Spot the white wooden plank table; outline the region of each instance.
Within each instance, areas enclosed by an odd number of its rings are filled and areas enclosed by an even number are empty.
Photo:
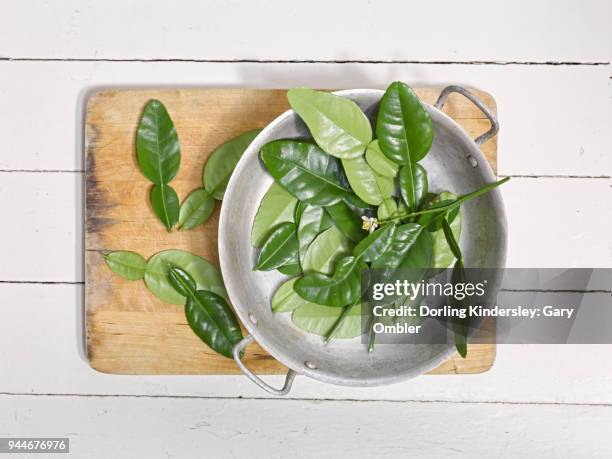
[[[501,130],[499,137],[499,174],[513,177],[503,191],[509,219],[509,267],[611,267],[612,129],[611,6],[609,1],[424,2],[416,4],[396,0],[385,3],[364,1],[310,2],[191,1],[172,6],[160,1],[65,2],[2,2],[0,21],[0,213],[3,223],[0,232],[0,435],[70,435],[74,457],[188,457],[197,455],[271,457],[301,456],[404,457],[413,453],[428,457],[610,457],[612,417],[612,346],[500,346],[493,370],[482,375],[423,377],[393,386],[371,389],[343,389],[298,377],[290,400],[272,400],[242,377],[132,377],[100,374],[89,368],[83,354],[83,216],[82,129],[84,100],[92,89],[103,86],[332,87],[382,87],[397,78],[414,85],[462,84],[489,91],[497,100]]]

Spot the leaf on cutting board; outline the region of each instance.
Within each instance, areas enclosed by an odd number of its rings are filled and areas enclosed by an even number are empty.
[[[146,286],[156,297],[165,302],[172,304],[184,304],[186,298],[177,292],[170,283],[168,278],[170,267],[178,267],[188,272],[195,279],[198,290],[204,290],[211,291],[223,297],[227,296],[220,271],[217,267],[200,256],[181,250],[172,249],[163,251],[154,255],[148,260],[144,280]]]
[[[130,251],[114,251],[103,255],[106,263],[112,272],[124,278],[124,279],[133,281],[142,279],[144,277],[146,268],[146,261],[140,254]]]
[[[210,156],[206,162],[203,172],[203,183],[205,188],[208,193],[218,200],[222,200],[229,180],[238,162],[250,144],[261,131],[261,129],[254,129],[238,136],[226,142],[217,148]]]
[[[157,185],[167,184],[175,177],[179,169],[181,156],[178,136],[174,125],[164,105],[160,101],[152,99],[146,104],[137,130],[136,143],[137,158],[143,174],[152,182]]]
[[[210,216],[214,210],[215,200],[205,189],[201,188],[191,192],[183,202],[180,207],[178,222],[180,230],[190,230],[204,223]]]
[[[176,224],[179,218],[180,208],[178,196],[173,188],[169,185],[165,184],[155,185],[152,187],[150,197],[152,206],[155,213],[164,224],[167,230],[171,231],[172,227]]]

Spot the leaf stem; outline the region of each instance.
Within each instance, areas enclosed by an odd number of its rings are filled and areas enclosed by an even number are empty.
[[[419,210],[419,211],[402,214],[401,213],[394,217],[387,219],[382,219],[378,221],[381,224],[397,221],[421,215],[433,213],[448,212],[458,207],[463,203],[487,193],[506,182],[510,180],[510,177],[506,177],[498,181],[488,184],[477,190],[459,197],[451,203],[442,206]]]
[[[349,306],[345,306],[341,314],[328,333],[324,336],[324,344],[327,345],[335,336],[337,332],[352,309],[353,307],[359,303],[359,299],[358,301]]]
[[[374,351],[375,340],[376,334],[374,330],[375,321],[373,316],[372,315],[370,326],[369,336],[368,351],[370,353]]]

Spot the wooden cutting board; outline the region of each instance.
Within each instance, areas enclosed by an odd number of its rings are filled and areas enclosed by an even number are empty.
[[[88,101],[85,124],[86,188],[85,286],[87,343],[87,352],[92,367],[105,373],[128,374],[236,374],[240,372],[232,360],[216,354],[200,341],[187,325],[182,306],[166,304],[152,295],[141,281],[126,281],[111,272],[105,264],[101,253],[117,250],[133,250],[147,258],[162,250],[174,248],[191,251],[218,265],[217,239],[220,202],[209,221],[195,230],[167,232],[154,215],[148,200],[151,183],[140,173],[135,154],[135,133],[144,104],[152,97],[161,100],[166,106],[178,131],[182,155],[180,171],[172,184],[182,201],[192,189],[202,186],[202,169],[207,157],[218,145],[247,130],[263,127],[288,108],[284,90],[218,89],[164,89],[160,90],[105,90],[94,93]],[[470,345],[467,360],[456,355],[430,373],[438,374],[480,373],[488,370],[495,361],[495,344]],[[443,110],[462,125],[473,138],[489,129],[489,122],[475,106],[458,94],[452,94]],[[246,364],[258,374],[281,374],[287,369],[255,344],[250,346],[245,358]],[[483,152],[495,171],[497,141],[493,139],[484,145]],[[440,92],[440,88],[421,88],[416,91],[426,102],[433,104]],[[494,111],[496,102],[488,93],[473,91]]]

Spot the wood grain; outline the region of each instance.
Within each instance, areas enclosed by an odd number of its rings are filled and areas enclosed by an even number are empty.
[[[181,306],[163,303],[148,292],[143,282],[128,282],[111,273],[103,262],[102,252],[114,250],[134,250],[147,258],[161,250],[177,248],[197,253],[214,263],[218,263],[217,243],[219,203],[212,216],[203,226],[191,231],[168,233],[152,212],[148,198],[151,185],[140,172],[135,159],[134,143],[137,124],[146,100],[157,98],[164,102],[176,126],[181,144],[182,160],[180,171],[172,184],[181,198],[202,184],[202,167],[210,153],[221,143],[249,129],[263,127],[288,108],[284,90],[208,89],[176,89],[172,90],[105,90],[94,93],[87,104],[85,130],[86,179],[86,233],[85,237],[87,354],[92,367],[106,373],[133,374],[234,374],[239,372],[232,361],[210,351],[189,329]],[[495,360],[495,345],[472,345],[467,360],[455,356],[434,370],[431,374],[478,373],[488,370]],[[443,110],[461,124],[473,138],[489,129],[488,122],[478,109],[459,95],[452,94]],[[245,358],[248,366],[261,375],[286,372],[285,368],[258,346],[254,345],[249,348]],[[483,146],[483,152],[495,170],[497,141],[494,139]],[[437,88],[423,88],[416,91],[426,102],[433,103],[441,90]],[[495,110],[495,101],[488,93],[474,92]]]

